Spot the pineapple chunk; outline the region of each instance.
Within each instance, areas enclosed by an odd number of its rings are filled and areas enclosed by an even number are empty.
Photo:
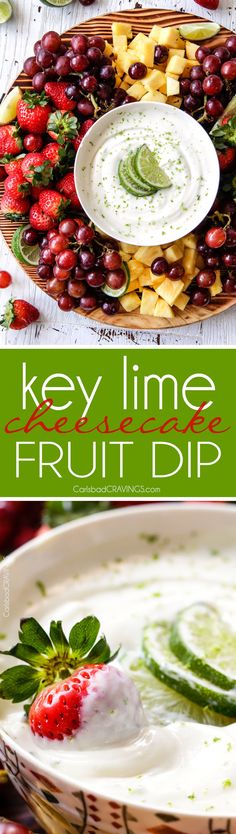
[[[140,309],[140,313],[144,315],[153,315],[156,305],[156,295],[154,291],[149,289],[144,289],[142,293],[142,296]]]
[[[176,55],[170,57],[167,64],[167,71],[168,73],[172,73],[178,76],[182,75],[183,72],[186,64],[186,59]]]
[[[128,51],[123,53],[119,55],[118,63],[120,71],[120,68],[123,76],[123,73],[128,73],[129,69],[132,64],[137,62],[139,59],[137,54],[128,50]]]
[[[166,301],[160,298],[158,298],[156,304],[154,312],[154,316],[156,317],[165,318],[174,318],[174,312]]]
[[[142,97],[145,91],[145,89],[142,83],[142,82],[137,81],[129,87],[129,86],[125,84],[124,87],[125,89],[129,89],[129,95],[133,96],[134,99],[140,100]]]
[[[195,60],[196,51],[197,51],[199,45],[189,41],[186,41],[185,45],[186,57],[186,58],[192,60],[190,59]]]
[[[174,55],[178,55],[183,58],[185,57],[185,50],[183,49],[176,49],[170,48],[169,51],[169,58],[173,56]]]
[[[167,96],[165,95],[159,91],[153,91],[147,93],[143,96],[142,97],[142,101],[146,101],[153,102],[157,101],[165,104]]]
[[[124,252],[120,251],[119,254],[121,255],[122,259],[122,261],[129,262],[129,261],[131,258],[131,254]]]
[[[115,81],[115,87],[118,88],[120,87],[122,82],[121,78],[117,75],[116,74]]]
[[[129,86],[125,81],[121,81],[120,86],[122,90],[123,88],[126,92],[129,88]]]
[[[156,277],[154,276],[153,276],[149,268],[147,267],[145,268],[143,268],[142,272],[139,277],[139,286],[141,290],[144,286],[150,286],[152,282],[152,278]]]
[[[159,89],[159,92],[165,95],[167,94],[167,78],[165,75],[165,79],[163,83]]]
[[[168,104],[175,107],[180,108],[182,103],[182,97],[178,96],[169,96],[168,100]]]
[[[143,45],[148,39],[146,35],[140,32],[133,38],[133,39],[129,44],[129,48],[132,50],[137,51],[135,50],[140,49],[141,45]]]
[[[158,41],[159,45],[163,45],[167,47],[177,48],[184,49],[185,47],[185,41],[179,36],[178,28],[172,27],[162,27]]]
[[[130,76],[128,75],[130,74],[125,74],[125,76],[123,78],[123,82],[128,83],[126,84],[131,85],[133,82]]]
[[[110,56],[113,52],[113,48],[112,44],[111,44],[107,41],[106,40],[106,45],[105,47],[104,54],[106,57],[110,57]]]
[[[196,249],[197,244],[196,242],[196,238],[194,234],[191,233],[183,237],[182,241],[183,241],[185,247],[192,249]]]
[[[187,305],[189,301],[189,297],[185,292],[181,292],[175,301],[175,305],[179,310],[183,311]]]
[[[167,77],[167,97],[173,96],[177,95],[178,96],[180,92],[180,87],[179,80],[169,77]]]
[[[136,261],[140,262],[146,266],[151,266],[152,263],[154,259],[158,257],[162,257],[162,250],[160,246],[152,246],[146,247],[148,246],[144,247],[139,247],[136,252],[135,255],[135,261]]]
[[[199,62],[195,59],[190,59],[186,58],[185,60],[185,64],[186,66],[191,68],[195,66],[199,66]]]
[[[139,279],[137,278],[133,279],[135,280],[131,280],[129,285],[126,291],[126,293],[128,293],[132,292],[136,290],[139,290]]]
[[[194,271],[196,264],[196,258],[197,254],[195,249],[185,248],[184,253],[182,260],[182,264],[186,273],[190,274]]]
[[[136,252],[137,246],[132,244],[129,244],[121,242],[120,247],[122,251],[123,252],[132,254]]]
[[[156,276],[152,275],[152,277],[150,281],[150,286],[158,292],[158,288],[165,280],[168,276],[167,275],[163,273],[162,275]]]
[[[189,287],[192,281],[194,276],[192,275],[187,275],[189,276],[184,276],[183,278],[184,288],[184,292]]]
[[[158,295],[162,297],[166,302],[172,306],[184,288],[184,284],[182,280],[172,281],[167,277],[163,283],[162,283],[158,289]]]
[[[223,288],[221,277],[220,270],[216,270],[216,279],[213,285],[210,288],[209,287],[211,296],[213,297],[217,295],[222,292]]]
[[[149,38],[151,39],[157,44],[159,43],[159,39],[161,32],[162,27],[155,25],[154,25],[151,30],[149,34]]]
[[[114,53],[118,55],[123,52],[126,52],[127,48],[127,39],[126,35],[114,35],[113,37],[113,41]]]
[[[138,279],[141,274],[143,271],[143,265],[133,258],[129,261],[129,265],[130,277],[131,281],[135,279]]]
[[[153,67],[154,65],[154,52],[155,46],[154,42],[147,38],[147,39],[146,43],[142,44],[140,47],[139,51],[140,61],[144,63],[147,67]]]
[[[180,244],[176,243],[174,243],[174,244],[168,247],[165,251],[165,256],[169,264],[170,263],[171,264],[181,259],[182,255],[182,248]]]
[[[133,38],[132,37],[132,29],[130,24],[123,22],[114,22],[112,25],[112,32],[113,36],[127,35],[125,36],[129,39]]]
[[[123,295],[120,299],[120,303],[127,313],[134,311],[136,308],[140,306],[141,302],[139,297],[137,293],[133,292],[128,294]]]
[[[150,74],[147,75],[143,80],[143,86],[149,91],[154,91],[158,90],[162,86],[165,81],[165,74],[161,71],[157,69],[153,69]]]

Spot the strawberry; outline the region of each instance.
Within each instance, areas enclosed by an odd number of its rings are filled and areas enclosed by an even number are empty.
[[[97,664],[93,666],[88,665],[79,669],[71,676],[66,678],[66,680],[55,685],[49,686],[39,693],[32,705],[29,712],[29,722],[32,732],[40,737],[60,740],[75,735],[81,724],[81,713],[85,700],[88,696],[91,684],[98,671],[106,668],[104,664]]]
[[[31,206],[29,215],[29,219],[31,226],[35,229],[39,231],[48,231],[52,229],[55,225],[53,218],[45,214],[40,205],[38,201]]]
[[[53,174],[53,169],[51,163],[45,159],[44,154],[40,152],[36,152],[34,153],[30,153],[26,155],[22,162],[22,171],[26,180],[32,184],[36,186],[41,185],[47,185],[52,178]]]
[[[232,116],[226,113],[220,121],[215,124],[211,131],[211,137],[215,146],[217,150],[222,150],[229,146],[235,147],[236,143],[236,116]]]
[[[64,215],[65,211],[69,204],[69,201],[57,191],[52,189],[44,189],[41,193],[39,197],[39,204],[43,212],[54,219],[60,220]]]
[[[51,142],[47,145],[46,145],[42,152],[45,159],[48,160],[53,167],[63,171],[63,169],[67,169],[74,160],[74,153],[73,148],[69,142],[64,146],[59,144],[56,142]]]
[[[52,101],[57,110],[69,112],[74,110],[76,106],[76,101],[69,99],[66,95],[65,91],[69,83],[61,81],[48,81],[45,85],[45,91],[47,95]]]
[[[14,125],[5,125],[0,127],[0,156],[3,163],[8,160],[4,160],[4,157],[10,155],[16,155],[20,153],[23,147],[22,141],[18,128]]]
[[[32,186],[31,189],[31,195],[34,201],[37,202],[38,202],[40,193],[43,191],[44,187],[43,185],[39,186]]]
[[[75,151],[77,151],[83,139],[87,132],[94,123],[95,119],[87,119],[81,126],[79,132],[75,138],[73,143]]]
[[[50,114],[47,126],[47,130],[50,137],[56,141],[61,145],[64,145],[66,141],[72,139],[76,136],[78,129],[78,122],[77,118],[69,113],[58,110]]]
[[[25,180],[22,171],[18,166],[18,169],[6,178],[5,183],[5,191],[13,197],[17,199],[25,194],[29,193],[29,184]]]
[[[5,163],[5,170],[8,175],[10,175],[16,171],[21,170],[21,168],[22,162],[24,157],[20,157],[10,160],[9,162]]]
[[[18,101],[17,110],[17,117],[19,125],[24,130],[36,134],[41,134],[45,132],[47,127],[47,123],[51,112],[50,106],[44,92],[39,95],[36,92],[26,91],[22,99]]]
[[[22,299],[10,299],[7,303],[5,309],[3,317],[0,321],[0,323],[3,327],[8,328],[19,330],[24,328],[33,322],[37,320],[39,316],[39,312],[36,307],[35,307],[26,301]]]
[[[225,148],[225,149],[221,151],[217,151],[218,160],[219,160],[220,169],[222,172],[230,170],[233,167],[236,160],[236,148]]]
[[[211,10],[215,10],[218,8],[219,4],[219,0],[195,0],[196,4],[206,9]]]
[[[19,198],[12,197],[10,193],[5,192],[3,196],[1,202],[1,210],[4,216],[12,220],[23,220],[28,213],[30,206],[30,201],[26,198]]]
[[[57,186],[58,190],[64,194],[70,201],[72,208],[80,208],[81,204],[77,195],[75,185],[74,176],[74,172],[68,172],[59,182],[58,180]]]

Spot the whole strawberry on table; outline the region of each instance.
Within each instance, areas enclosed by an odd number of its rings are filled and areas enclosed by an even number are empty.
[[[73,172],[75,155],[83,138],[96,119],[109,109],[135,100],[117,78],[117,59],[111,46],[101,36],[88,37],[84,34],[74,34],[68,46],[57,32],[49,31],[34,46],[34,55],[25,60],[24,69],[30,87],[23,92],[18,88],[12,89],[10,103],[15,109],[15,121],[0,126],[0,177],[5,178],[1,209],[5,217],[22,223],[13,236],[12,246],[14,254],[22,264],[37,266],[37,272],[48,293],[56,299],[61,310],[69,311],[77,307],[88,313],[100,306],[107,315],[114,315],[119,308],[119,299],[129,286],[129,269],[117,242],[100,235],[83,212],[76,191]],[[235,93],[236,79],[236,35],[231,34],[222,45],[212,47],[201,45],[195,51],[195,60],[188,76],[182,76],[179,83],[182,108],[200,121],[208,133],[219,119],[221,134],[211,134],[217,149],[222,177],[217,200],[210,215],[197,231],[197,248],[202,264],[199,274],[187,291],[193,304],[204,307],[211,299],[209,288],[216,279],[216,271],[220,269],[220,289],[230,293],[236,293],[236,139],[233,127],[236,116],[232,113],[225,131],[223,121],[224,108]],[[156,45],[154,56],[155,65],[165,70],[169,50],[167,46]],[[129,67],[128,74],[132,82],[144,77],[148,67],[139,61]],[[18,317],[15,313],[13,300],[8,308],[4,320],[5,325],[18,329]],[[151,265],[154,276],[157,262]]]

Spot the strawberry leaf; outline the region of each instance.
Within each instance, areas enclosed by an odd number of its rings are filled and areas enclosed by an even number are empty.
[[[50,625],[50,637],[54,647],[59,654],[63,654],[64,650],[68,655],[68,650],[69,644],[65,635],[63,631],[61,621],[52,621]]]
[[[21,642],[36,649],[38,652],[47,653],[52,649],[52,644],[50,638],[44,630],[37,621],[36,619],[32,618],[21,619],[21,628],[19,632],[19,637]]]
[[[38,651],[32,647],[21,643],[17,643],[11,650],[2,652],[2,654],[6,655],[11,656],[24,661],[37,668],[41,667],[48,663],[48,658],[39,655]]]
[[[73,652],[77,657],[82,658],[87,654],[94,644],[96,640],[97,636],[99,632],[100,626],[99,620],[93,616],[88,616],[79,622],[71,629],[69,637],[69,642]]]
[[[110,658],[110,649],[105,637],[103,635],[100,639],[90,651],[86,658],[86,662],[93,663],[106,663]]]
[[[0,697],[4,699],[10,699],[14,703],[18,703],[25,699],[27,699],[32,696],[37,692],[40,681],[40,674],[34,670],[29,666],[22,665],[20,666],[12,667],[1,674],[0,691]]]

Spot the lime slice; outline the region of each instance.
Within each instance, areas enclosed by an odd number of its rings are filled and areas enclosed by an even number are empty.
[[[169,687],[156,678],[146,667],[142,659],[137,657],[128,663],[125,657],[122,662],[127,672],[132,678],[139,691],[144,709],[147,715],[148,721],[154,724],[164,725],[181,720],[203,724],[209,724],[219,726],[224,726],[230,723],[231,720],[205,707],[204,709]]]
[[[159,166],[154,153],[149,150],[148,146],[144,144],[137,151],[135,155],[135,168],[138,175],[145,183],[156,188],[168,188],[171,184],[169,178]]]
[[[232,633],[229,627],[222,621],[218,612],[214,607],[203,603],[197,603],[186,608],[178,614],[171,628],[170,645],[171,649],[182,662],[198,674],[224,689],[229,690],[236,686],[236,634]]]
[[[42,0],[43,3],[48,6],[61,7],[63,7],[69,5],[74,0]]]
[[[0,0],[0,24],[5,23],[11,18],[12,14],[12,8],[11,3],[7,0]]]
[[[190,24],[184,24],[179,27],[179,32],[182,37],[187,40],[195,42],[196,41],[201,41],[213,37],[218,33],[220,29],[220,25],[216,23],[212,23],[208,23]]]
[[[144,633],[143,647],[146,665],[156,677],[168,686],[195,703],[204,708],[207,707],[221,714],[232,718],[236,717],[236,688],[228,693],[212,683],[204,681],[199,676],[183,665],[179,659],[175,657],[170,648],[169,642],[170,638],[170,627],[168,623],[159,622],[145,628]]]
[[[124,270],[126,274],[126,280],[122,287],[118,289],[114,289],[109,286],[108,284],[104,284],[102,287],[103,292],[107,295],[114,297],[120,297],[124,295],[127,291],[130,281],[130,271],[127,263],[123,261],[122,265]]]
[[[125,190],[135,196],[139,197],[143,197],[148,196],[154,193],[154,189],[149,187],[148,190],[145,183],[141,186],[135,184],[133,180],[130,176],[127,168],[127,164],[126,160],[122,160],[119,164],[118,170],[118,174],[120,183]]]
[[[141,180],[136,171],[134,162],[135,158],[135,154],[131,153],[127,156],[126,163],[126,168],[128,177],[131,179],[135,186],[137,186],[139,189],[144,190],[149,193],[150,193],[150,187],[147,183],[146,185],[143,180]],[[156,192],[156,188],[154,189],[154,187],[152,190],[154,194]]]
[[[13,121],[16,117],[17,113],[17,105],[19,101],[22,97],[22,92],[20,87],[16,86],[6,95],[0,105],[0,125],[4,125],[8,124]]]
[[[37,243],[33,246],[27,246],[22,239],[23,233],[26,229],[31,228],[29,224],[27,224],[15,230],[12,238],[11,247],[13,253],[18,260],[23,264],[35,266],[38,264],[40,253],[40,249]]]

